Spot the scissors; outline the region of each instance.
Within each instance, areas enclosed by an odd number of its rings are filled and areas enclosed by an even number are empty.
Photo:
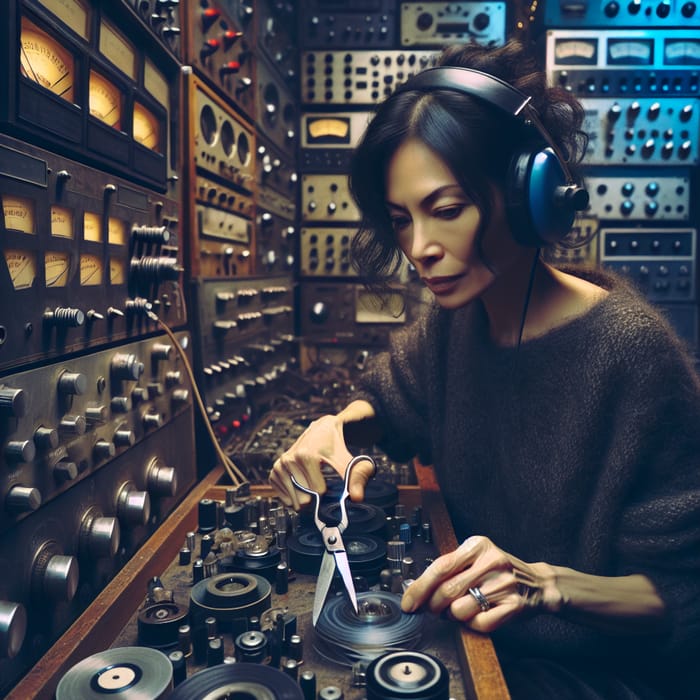
[[[359,462],[365,460],[371,462],[376,472],[376,465],[371,457],[364,455],[355,456],[349,463],[344,474],[343,488],[338,501],[340,508],[341,519],[337,525],[331,526],[321,520],[319,514],[321,503],[321,497],[319,493],[301,485],[292,475],[291,479],[295,488],[315,498],[314,522],[319,532],[325,548],[318,576],[311,623],[315,626],[331,585],[336,568],[339,572],[356,615],[358,612],[357,597],[351,574],[348,558],[342,535],[348,524],[346,501],[349,495],[348,483],[353,467]]]

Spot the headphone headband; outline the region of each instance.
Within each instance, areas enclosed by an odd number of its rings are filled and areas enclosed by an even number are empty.
[[[415,89],[429,91],[444,89],[462,92],[488,103],[519,120],[524,124],[533,126],[548,146],[552,149],[559,160],[569,183],[573,183],[574,179],[568,167],[567,162],[561,150],[549,134],[540,119],[537,111],[531,103],[531,98],[507,82],[493,75],[475,69],[453,66],[440,66],[426,69],[415,75],[402,85],[400,90],[410,90]]]
[[[500,78],[478,70],[460,67],[449,67],[443,66],[426,69],[415,75],[403,85],[401,89],[435,90],[440,89],[459,90],[481,99],[516,117],[521,116],[524,111],[532,111],[532,107],[526,110],[530,102],[531,98]]]

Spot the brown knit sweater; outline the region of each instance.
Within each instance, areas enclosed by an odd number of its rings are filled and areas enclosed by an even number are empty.
[[[700,662],[700,385],[691,358],[666,321],[620,279],[598,271],[587,276],[611,293],[588,313],[516,349],[496,346],[489,338],[486,316],[479,302],[450,312],[433,305],[416,324],[397,333],[390,352],[379,355],[363,377],[362,396],[374,406],[388,436],[381,446],[396,460],[417,455],[434,466],[459,540],[475,534],[486,535],[505,550],[526,561],[543,561],[598,575],[645,574],[653,581],[668,610],[670,629],[663,637],[612,636],[549,614],[510,622],[493,636],[499,648],[552,658],[595,659],[596,664],[612,654],[613,664],[630,664],[644,674],[651,658],[657,666],[664,658],[684,672]]]

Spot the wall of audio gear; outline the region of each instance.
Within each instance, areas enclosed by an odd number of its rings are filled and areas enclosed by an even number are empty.
[[[192,400],[178,351],[166,336],[155,337],[4,377],[0,391],[3,407],[0,429],[2,478],[0,485],[3,506],[0,516],[0,559],[5,571],[0,589],[3,610],[0,657],[1,690],[5,690],[39,658],[100,591],[191,488],[195,477]],[[180,331],[177,337],[180,348],[188,349],[189,335]]]
[[[44,3],[57,14],[49,13],[41,3],[26,0],[4,4],[0,21],[6,33],[3,43],[5,71],[0,79],[0,91],[4,96],[0,120],[6,129],[20,138],[41,144],[67,156],[114,172],[163,192],[168,189],[168,161],[176,158],[169,128],[169,121],[178,98],[176,90],[177,66],[170,54],[146,39],[136,43],[147,34],[147,28],[130,12],[112,12],[114,4],[99,6],[81,2],[68,6],[55,0]],[[149,74],[158,91],[165,87],[165,94],[152,94],[153,86],[146,82]],[[148,52],[136,46],[149,46]]]
[[[584,127],[590,139],[583,166],[591,202],[580,218],[580,225],[599,234],[596,254],[581,256],[581,262],[600,263],[630,277],[651,301],[661,305],[678,331],[693,347],[697,347],[697,302],[695,291],[697,271],[694,248],[695,229],[684,228],[698,216],[693,203],[697,186],[700,76],[700,43],[691,29],[700,19],[692,3],[639,2],[624,6],[614,2],[595,6],[584,3],[546,3],[545,20],[551,25],[545,35],[546,69],[550,82],[576,93],[587,112]]]
[[[2,257],[0,261],[0,294],[17,309],[13,320],[5,319],[0,330],[0,369],[5,369],[29,362],[58,356],[153,332],[157,328],[143,313],[152,307],[168,324],[176,327],[186,323],[186,308],[181,280],[182,266],[178,202],[139,185],[1,134],[0,197],[2,204]]]

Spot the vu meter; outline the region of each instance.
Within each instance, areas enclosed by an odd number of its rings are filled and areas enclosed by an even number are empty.
[[[36,277],[36,258],[33,252],[9,249],[4,251],[4,256],[12,283],[15,290],[21,290],[31,288]]]
[[[102,234],[101,219],[100,215],[94,212],[89,212],[85,211],[83,218],[83,240],[98,242],[102,241]]]
[[[80,258],[80,282],[81,286],[94,286],[102,284],[103,278],[103,267],[101,258],[95,255],[89,254],[83,254]]]
[[[47,288],[62,287],[66,286],[69,278],[70,266],[70,254],[67,252],[47,252],[45,255],[45,280]]]
[[[57,237],[73,239],[73,211],[67,208],[54,205],[51,208],[51,235]]]
[[[122,96],[119,89],[100,74],[93,70],[90,72],[89,91],[89,106],[90,114],[107,125],[117,130],[121,130],[122,108]]]
[[[159,152],[160,140],[160,124],[156,117],[139,102],[135,102],[133,113],[133,137],[136,142],[152,150]]]
[[[349,144],[350,140],[350,119],[342,117],[320,117],[307,119],[307,144],[314,145]]]
[[[125,265],[123,260],[116,258],[111,259],[109,264],[110,280],[110,284],[113,285],[125,284],[126,280],[125,271]]]
[[[26,18],[22,17],[20,42],[21,46],[20,62],[22,75],[54,93],[68,102],[73,103],[74,97],[75,68],[73,55],[56,40],[41,30]]]
[[[2,195],[2,204],[5,228],[7,229],[29,234],[33,234],[36,232],[35,223],[34,206],[32,201],[26,198],[14,197]]]

